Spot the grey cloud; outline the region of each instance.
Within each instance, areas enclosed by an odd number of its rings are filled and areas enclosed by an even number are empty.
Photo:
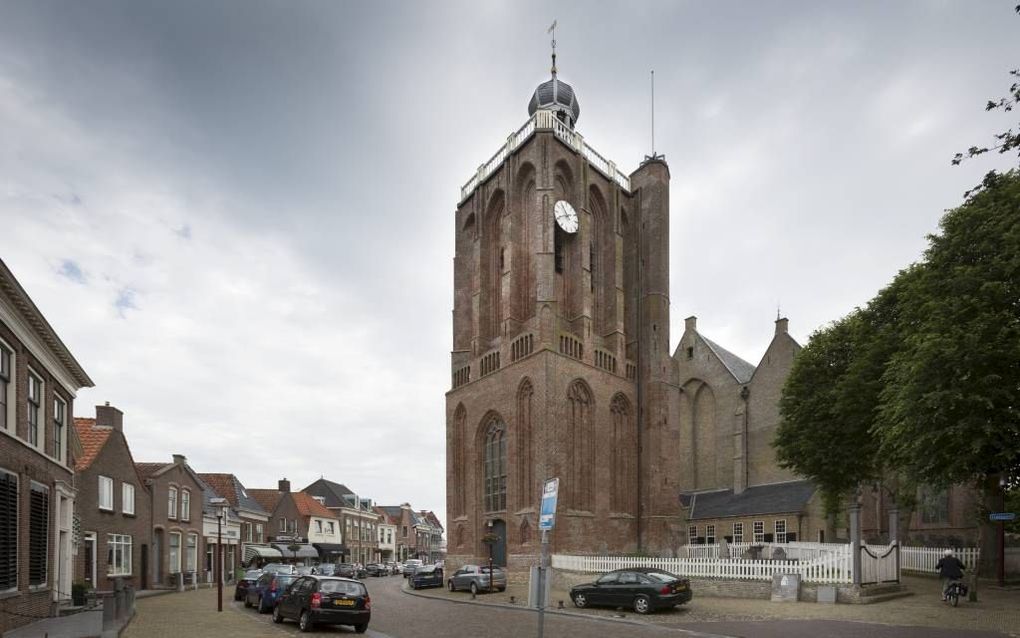
[[[86,284],[86,277],[79,265],[74,260],[66,259],[61,262],[62,263],[57,273],[79,284]]]

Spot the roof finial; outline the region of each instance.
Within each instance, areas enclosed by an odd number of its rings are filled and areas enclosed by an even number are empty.
[[[551,45],[552,49],[552,63],[551,72],[554,77],[557,73],[556,62],[556,50],[555,29],[557,25],[557,21],[555,19],[554,21],[547,31],[547,33],[551,33],[552,35]]]

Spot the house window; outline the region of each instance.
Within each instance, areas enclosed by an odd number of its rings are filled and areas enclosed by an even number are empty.
[[[501,511],[506,509],[506,492],[507,462],[505,428],[503,423],[495,419],[489,424],[485,442],[484,472],[485,482],[485,512]]]
[[[54,398],[53,439],[53,445],[52,456],[62,463],[65,461],[65,452],[66,412],[67,404],[60,398]]]
[[[100,475],[98,478],[98,487],[99,491],[98,506],[100,510],[113,511],[114,507],[113,500],[113,478]]]
[[[330,521],[331,522],[327,522],[327,532],[330,536],[335,534],[334,522]]]
[[[737,522],[733,524],[732,530],[733,540],[734,543],[744,543],[744,527],[742,522]]]
[[[130,576],[132,573],[132,537],[128,535],[112,534],[107,534],[107,541],[108,557],[107,576]]]
[[[716,538],[715,525],[706,525],[706,544],[715,544]]]
[[[297,523],[296,519],[291,519],[289,522],[289,532],[292,534],[296,534],[297,530]]]
[[[263,524],[256,524],[256,542],[261,543],[263,542]]]
[[[182,521],[190,521],[190,491],[182,488],[181,493],[181,515],[180,517]]]
[[[49,509],[49,488],[39,483],[31,482],[29,540],[29,586],[41,586],[46,584],[48,571]]]
[[[689,526],[688,533],[688,544],[695,544],[698,536],[698,529],[696,525],[691,525],[693,526]]]
[[[2,342],[0,342],[0,429],[8,429],[8,423],[15,423],[10,409],[13,404],[12,393],[13,385],[11,381],[13,377],[13,352]],[[0,584],[0,591],[3,590],[2,584]]]
[[[402,535],[403,537],[407,537],[408,535],[408,530],[407,526],[403,526],[402,529]]]
[[[27,399],[28,419],[28,441],[31,446],[38,448],[41,446],[41,441],[39,429],[43,389],[42,382],[35,374],[30,371],[28,375],[28,395]]]
[[[196,571],[197,567],[197,553],[198,539],[197,534],[188,534],[185,556],[185,571],[190,572]]]
[[[764,521],[753,521],[753,542],[758,543],[764,542]]]
[[[286,532],[287,527],[285,518],[281,517],[278,522],[279,522],[278,529],[279,532]]]
[[[253,542],[253,530],[254,526],[250,523],[245,523],[246,531],[246,542]]]
[[[168,518],[173,519],[177,519],[177,500],[178,492],[177,488],[170,486],[168,493]]]
[[[181,558],[180,554],[181,544],[181,534],[178,532],[173,532],[169,534],[169,573],[179,573],[181,570]]]
[[[775,542],[780,543],[786,543],[787,541],[786,519],[779,519],[774,522]]]
[[[122,483],[122,511],[124,514],[133,515],[135,514],[135,489],[133,485],[129,483]]]
[[[938,490],[928,486],[923,486],[920,491],[920,495],[921,523],[949,523],[949,494],[947,489]]]
[[[17,589],[18,565],[18,475],[4,469],[0,469],[0,593]]]
[[[322,529],[322,522],[321,520],[317,520],[315,521],[316,531],[317,533],[321,534],[323,530]]]

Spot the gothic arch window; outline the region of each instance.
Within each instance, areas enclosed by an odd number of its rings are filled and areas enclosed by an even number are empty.
[[[483,470],[484,480],[484,511],[489,512],[502,511],[506,509],[506,487],[507,469],[506,428],[500,417],[492,416],[485,429]]]
[[[467,442],[465,437],[466,411],[462,403],[457,405],[453,421],[453,439],[450,452],[453,460],[453,502],[455,515],[463,515],[466,511],[466,502],[467,486],[464,457]]]
[[[514,268],[513,279],[513,317],[525,320],[534,316],[537,294],[535,270],[533,259],[538,248],[535,244],[534,230],[542,227],[536,214],[537,206],[536,169],[531,163],[525,162],[517,173],[516,182],[519,186],[513,211],[516,216],[513,231],[514,245],[512,263]]]
[[[503,190],[497,190],[490,199],[482,225],[482,238],[480,255],[481,277],[481,319],[482,339],[491,340],[500,335],[504,312],[502,293],[503,268],[501,263],[505,244],[508,237],[504,229],[508,221],[504,219],[506,208],[506,200]]]
[[[520,508],[528,507],[539,497],[534,483],[534,445],[532,427],[532,401],[534,392],[532,384],[526,377],[520,384],[517,394],[517,398],[516,456],[515,462],[517,471],[516,482],[517,501]]]
[[[623,393],[618,393],[612,399],[610,407],[613,422],[611,476],[612,485],[611,500],[611,510],[615,512],[632,512],[636,509],[637,487],[636,465],[637,449],[637,436],[630,402]]]
[[[458,524],[456,531],[456,546],[463,547],[465,542],[465,529],[463,524]]]
[[[530,543],[531,539],[531,528],[527,518],[525,518],[521,523],[519,532],[519,536],[520,544],[524,545]]]
[[[593,393],[585,382],[579,379],[569,385],[567,396],[570,412],[570,423],[566,448],[570,450],[571,458],[569,472],[570,480],[570,502],[575,510],[594,511],[595,432],[593,415],[594,407]]]
[[[615,280],[616,244],[611,215],[601,192],[594,184],[589,187],[589,208],[591,212],[591,222],[589,252],[590,286],[592,297],[592,315],[594,327],[598,335],[606,335],[616,326],[612,320],[616,308],[615,289]]]
[[[703,382],[696,392],[693,403],[692,426],[692,453],[694,469],[694,483],[695,489],[708,489],[717,487],[717,462],[718,454],[716,438],[717,431],[716,422],[716,402],[712,388]]]

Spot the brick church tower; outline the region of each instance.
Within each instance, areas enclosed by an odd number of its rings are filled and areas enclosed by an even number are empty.
[[[447,482],[448,560],[454,565],[483,560],[489,555],[483,536],[494,535],[494,560],[515,570],[536,562],[539,551],[537,520],[541,484],[548,477],[560,477],[560,502],[551,549],[562,552],[661,552],[668,542],[667,522],[679,516],[677,472],[661,472],[670,443],[669,416],[675,374],[669,349],[669,169],[661,155],[648,158],[629,176],[592,148],[575,128],[581,110],[573,88],[558,78],[554,53],[551,79],[539,85],[529,103],[529,118],[463,187],[455,218],[452,384],[447,396]]]

